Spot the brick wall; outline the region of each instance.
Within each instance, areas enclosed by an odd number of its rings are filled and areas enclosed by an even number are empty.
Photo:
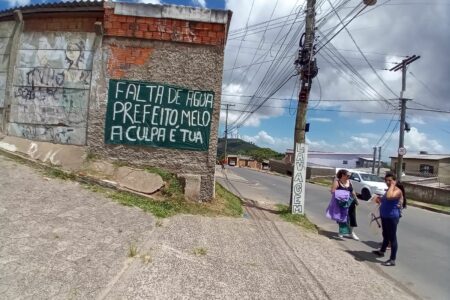
[[[76,32],[95,32],[95,28],[94,26],[95,22],[103,20],[103,15],[98,13],[92,14],[82,14],[78,15],[70,14],[49,14],[46,16],[39,15],[39,17],[25,19],[24,26],[24,32],[37,31],[53,31]]]
[[[105,35],[111,36],[126,37],[154,40],[180,42],[218,46],[224,46],[225,42],[226,25],[213,23],[186,21],[163,18],[141,17],[118,15],[114,14],[114,8],[105,8],[104,21]]]
[[[153,48],[123,46],[119,46],[114,44],[109,47],[111,51],[107,64],[108,74],[112,77],[110,78],[118,79],[122,78],[126,75],[126,71],[135,66],[141,66],[145,65],[149,58],[152,52]]]

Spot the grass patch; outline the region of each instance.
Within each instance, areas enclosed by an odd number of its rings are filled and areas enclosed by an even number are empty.
[[[414,204],[426,206],[428,206],[432,208],[436,209],[440,211],[446,212],[450,212],[450,207],[448,206],[444,206],[435,204],[431,204],[414,200],[408,199],[407,200],[407,204],[413,204],[410,206],[414,206]]]
[[[138,251],[137,246],[134,244],[130,244],[128,252],[128,257],[132,257],[131,258],[136,256]]]
[[[132,206],[140,208],[145,211],[151,213],[158,218],[166,218],[181,213],[196,215],[217,216],[221,215],[235,217],[239,217],[243,215],[243,210],[240,199],[226,190],[218,184],[216,186],[216,199],[208,203],[202,203],[192,202],[184,200],[182,193],[174,197],[166,197],[162,200],[156,200],[124,191],[119,191],[95,185],[85,185],[86,188],[92,191],[102,193],[108,197],[121,204],[127,206]],[[156,226],[162,226],[162,222],[157,221]]]
[[[218,183],[216,183],[216,201],[219,201],[225,204],[224,205],[225,214],[231,216],[242,216],[243,212],[243,209],[241,199],[236,196],[227,190],[222,186]]]
[[[196,256],[205,256],[207,253],[207,249],[206,249],[202,247],[197,247],[199,248],[195,248],[194,247],[193,252]]]
[[[318,233],[317,226],[310,221],[306,216],[307,215],[292,214],[291,211],[288,206],[280,204],[275,205],[277,206],[278,212],[281,218],[286,221],[300,226],[310,231]]]
[[[332,179],[330,178],[316,178],[308,180],[309,183],[317,184],[322,186],[331,187],[332,183]]]
[[[74,174],[67,172],[61,170],[56,168],[48,168],[45,172],[45,173],[48,177],[57,178],[64,180],[75,180],[76,178],[76,176]]]

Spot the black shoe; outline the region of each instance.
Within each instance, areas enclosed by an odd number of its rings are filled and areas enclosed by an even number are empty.
[[[395,266],[396,264],[394,260],[389,259],[389,260],[381,264],[384,266]]]
[[[372,253],[380,257],[384,257],[385,254],[379,250],[375,250],[373,251],[372,252]]]

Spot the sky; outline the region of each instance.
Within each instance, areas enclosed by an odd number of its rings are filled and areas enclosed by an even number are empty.
[[[450,112],[450,38],[450,0],[378,0],[375,6],[365,8],[347,27],[332,38],[333,34],[342,27],[337,15],[347,23],[360,7],[361,0],[317,0],[316,21],[316,57],[319,70],[318,76],[313,80],[307,117],[310,127],[307,138],[310,149],[321,151],[372,153],[373,146],[382,146],[383,159],[396,154],[399,137],[398,127],[399,121],[398,99],[401,88],[401,72],[387,71],[409,55],[421,55],[420,59],[411,64],[407,69],[405,97],[413,100],[408,101],[407,120],[412,130],[405,134],[405,147],[410,154],[426,151],[430,153],[450,153],[450,114],[412,109],[435,109]],[[263,147],[268,147],[280,152],[293,147],[293,137],[299,81],[294,64],[301,35],[304,31],[304,0],[143,0],[139,2],[175,4],[216,9],[230,9],[233,13],[225,54],[222,93],[222,103],[234,105],[229,110],[230,137],[238,137]],[[0,10],[16,6],[45,2],[38,0],[0,0]],[[221,111],[220,137],[224,135],[225,110]],[[324,47],[320,47],[331,39]]]

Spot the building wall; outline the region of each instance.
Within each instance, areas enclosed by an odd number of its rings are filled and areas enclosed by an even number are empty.
[[[125,161],[138,166],[157,166],[182,175],[195,175],[201,178],[200,200],[206,201],[214,198],[214,177],[220,108],[224,47],[225,24],[218,24],[182,21],[141,16],[126,16],[115,13],[113,9],[114,4],[107,4],[105,15],[105,33],[102,50],[94,55],[94,61],[99,57],[104,59],[106,66],[94,66],[93,75],[93,83],[97,88],[91,90],[92,105],[90,106],[88,136],[88,147],[90,152],[105,158]],[[122,79],[169,84],[192,89],[211,91],[215,93],[208,151],[194,151],[163,148],[104,144],[104,135],[108,88],[107,83],[109,79]],[[215,37],[209,37],[209,32],[213,32]]]
[[[24,137],[28,139],[66,144],[81,145],[86,144],[87,113],[93,61],[93,46],[95,38],[95,33],[80,32],[44,31],[24,31],[20,37],[14,75],[8,133],[13,136]],[[34,30],[34,26],[24,26],[30,30]]]
[[[33,14],[27,13],[23,22],[0,21],[0,115],[5,116],[5,126],[7,134],[28,139],[61,144],[86,145],[89,152],[107,160],[119,160],[139,167],[152,166],[164,168],[194,182],[200,182],[199,200],[206,201],[214,198],[214,180],[225,40],[231,12],[203,10],[185,7],[119,3],[105,2],[103,8],[99,6],[71,11],[67,8],[59,9],[55,12],[43,12],[42,7]],[[108,100],[108,83],[110,79],[149,82],[175,86],[189,90],[210,91],[215,94],[212,110],[208,145],[206,151],[198,151],[159,147],[105,144],[105,123]],[[5,105],[11,106],[7,114],[2,110]],[[14,58],[8,63],[10,53],[14,53]]]
[[[439,166],[440,162],[439,160],[435,160],[413,159],[409,159],[405,158],[404,157],[403,162],[405,165],[405,169],[404,171],[406,175],[410,175],[417,176],[425,175],[420,172],[420,165],[426,164],[432,166],[434,170],[433,174],[429,174],[433,176],[438,176]],[[397,158],[391,158],[391,169],[395,171],[395,166],[397,162]]]
[[[450,159],[445,159],[440,162],[438,172],[439,182],[449,185],[450,185]]]
[[[352,169],[358,167],[357,162],[359,161],[359,157],[363,156],[367,156],[367,154],[335,154],[331,153],[325,154],[320,154],[308,153],[308,163],[315,164],[321,166],[336,168],[343,168]],[[348,163],[344,163],[345,160]]]
[[[6,22],[0,22],[0,131],[3,131],[4,121],[5,105],[7,80],[7,76],[9,67],[10,56],[12,45],[13,37],[15,26],[15,21],[8,21]]]

